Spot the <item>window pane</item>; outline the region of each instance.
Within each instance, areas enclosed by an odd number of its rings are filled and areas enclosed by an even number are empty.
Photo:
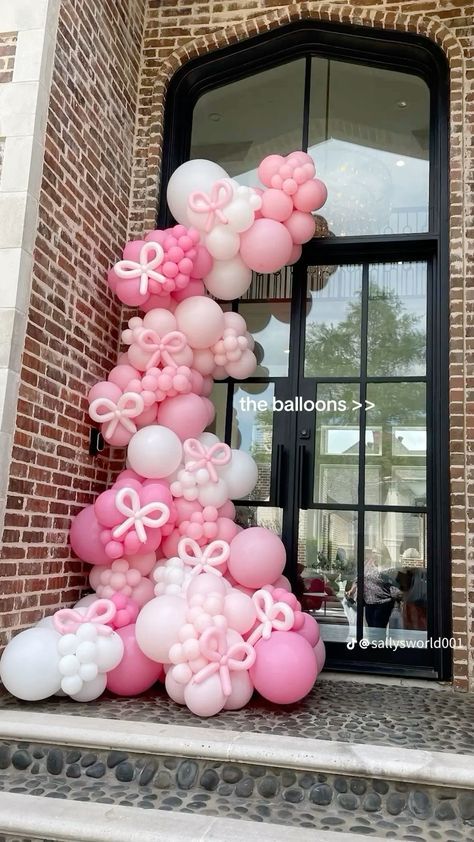
[[[229,387],[227,383],[214,382],[210,398],[215,408],[215,416],[211,424],[207,427],[207,431],[214,433],[221,441],[225,441],[226,412],[228,392]]]
[[[259,183],[256,170],[261,160],[269,154],[277,152],[282,155],[301,148],[302,140],[305,58],[261,72],[206,93],[201,97],[194,108],[192,137],[190,157],[209,159],[218,163],[232,176],[245,184],[254,185]]]
[[[258,480],[256,486],[247,499],[265,501],[269,500],[270,495],[272,446],[273,436],[273,409],[274,383],[260,384],[245,383],[236,385],[234,390],[231,447],[248,452],[254,459],[258,468]]]
[[[282,533],[282,522],[283,512],[281,508],[266,506],[244,505],[241,504],[236,506],[236,513],[235,522],[240,526],[244,528],[259,526],[274,532],[281,537]]]
[[[317,390],[316,441],[314,487],[313,500],[317,503],[357,503],[359,474],[358,468],[359,450],[359,411],[352,402],[358,403],[359,385],[319,384]]]
[[[248,330],[255,339],[254,351],[258,364],[255,375],[259,377],[283,377],[288,376],[291,301],[292,291],[293,271],[292,267],[285,267],[282,271],[271,275],[254,275],[251,285],[244,298],[239,301],[238,311],[246,321]]]
[[[298,548],[298,572],[300,589],[304,591],[303,604],[305,609],[311,611],[321,625],[321,633],[324,640],[337,641],[344,641],[355,635],[356,611],[354,601],[347,600],[346,596],[352,587],[356,578],[357,512],[349,511],[309,510],[300,512]]]
[[[427,282],[425,263],[401,263],[377,264],[369,266],[368,354],[368,376],[391,376],[424,375],[426,371],[426,304]]]
[[[309,151],[315,161],[318,175],[328,185],[328,200],[320,212],[327,221],[330,232],[336,235],[359,235],[428,231],[429,161],[429,89],[423,80],[414,76],[379,68],[324,59],[312,58]]]
[[[426,391],[425,384],[417,383],[379,383],[367,385],[367,399],[375,405],[367,411],[367,424],[377,432],[379,452],[377,456],[367,448],[366,481],[366,503],[374,505],[409,506],[426,507],[426,453],[427,449],[426,426]]]
[[[305,342],[305,376],[359,376],[360,366],[361,303],[362,277],[362,265],[346,265],[344,266],[324,266],[308,267],[306,331]]]
[[[365,522],[365,546],[364,593],[366,630],[364,636],[370,639],[384,640],[387,635],[394,640],[426,640],[427,623],[426,514],[383,512],[367,512]]]

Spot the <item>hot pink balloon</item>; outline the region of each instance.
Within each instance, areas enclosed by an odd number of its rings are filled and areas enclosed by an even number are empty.
[[[70,531],[70,544],[75,554],[82,560],[94,565],[104,565],[109,564],[110,560],[105,551],[105,549],[100,537],[103,527],[98,521],[94,510],[94,506],[91,505],[84,508],[73,520]]]
[[[294,211],[284,224],[290,235],[294,244],[302,244],[310,240],[314,235],[316,227],[316,223],[314,219],[310,214],[299,211]]]
[[[291,704],[297,702],[309,693],[314,684],[318,673],[318,669],[316,657],[310,644],[300,634],[291,631],[283,632],[273,631],[268,639],[261,639],[255,644],[256,660],[250,671],[250,676],[257,691],[266,699],[277,704]]]
[[[231,500],[229,500],[218,509],[218,513],[220,517],[225,517],[233,520],[236,514],[235,507]]]
[[[326,658],[326,654],[325,645],[323,639],[320,637],[314,649],[314,654],[317,662],[318,674],[321,672],[324,666]]]
[[[169,535],[162,539],[161,550],[163,554],[166,558],[170,558],[178,556],[178,544],[182,536],[178,529],[174,529]]]
[[[205,294],[205,287],[202,280],[192,279],[183,290],[176,290],[172,295],[172,300],[177,304],[186,299],[191,297],[200,296]]]
[[[124,653],[121,663],[113,670],[107,673],[107,688],[114,694],[120,696],[136,696],[153,686],[163,675],[163,669],[162,665],[150,659],[142,652],[137,643],[135,635],[135,625],[131,624],[119,629],[116,633],[120,636],[124,645]]]
[[[309,212],[317,210],[323,206],[327,198],[327,189],[325,184],[319,179],[312,179],[299,186],[297,191],[292,198],[296,209],[305,212]]]
[[[198,437],[209,423],[209,407],[205,399],[192,393],[165,399],[160,405],[158,411],[158,423],[170,429],[182,440]]]
[[[233,540],[230,546],[230,556],[228,562],[228,568],[231,574],[238,583],[248,588],[259,588],[266,584],[273,582],[280,576],[285,566],[286,556],[284,545],[279,537],[274,533],[262,527],[251,527],[239,533]]]
[[[290,257],[293,245],[293,239],[285,225],[272,219],[256,219],[252,227],[240,235],[241,241],[240,254],[242,259],[251,270],[261,273],[271,273],[279,270],[286,264]]]
[[[312,616],[305,612],[303,612],[303,625],[298,629],[298,633],[308,641],[310,645],[314,648],[320,639],[320,631],[318,623]]]
[[[194,267],[191,275],[192,279],[202,279],[206,277],[212,269],[213,263],[213,259],[207,249],[202,245],[197,245],[197,254],[194,263]]]

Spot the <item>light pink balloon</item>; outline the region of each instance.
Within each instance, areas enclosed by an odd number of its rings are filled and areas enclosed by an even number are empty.
[[[136,380],[140,380],[140,374],[137,369],[128,364],[114,366],[108,377],[109,382],[114,384],[119,387],[122,392],[126,390],[130,382]]]
[[[229,518],[225,517],[219,517],[217,521],[217,533],[216,538],[220,540],[224,540],[230,544],[234,537],[237,535],[238,531],[237,525]]]
[[[128,560],[130,567],[139,571],[142,576],[148,576],[151,571],[154,567],[156,563],[156,553],[143,554],[128,557]]]
[[[286,555],[284,546],[280,538],[274,533],[262,527],[251,527],[239,533],[233,540],[230,546],[230,556],[228,562],[228,568],[231,574],[238,583],[248,588],[259,588],[266,584],[274,582],[282,573],[285,565]]]
[[[262,204],[261,213],[263,217],[273,219],[277,221],[282,222],[289,218],[293,211],[293,199],[281,190],[271,188],[263,192],[262,199]]]
[[[166,558],[170,558],[174,557],[178,555],[178,544],[181,538],[183,537],[180,533],[178,529],[174,529],[169,535],[162,539],[161,550],[163,554]]]
[[[71,526],[69,538],[71,546],[75,554],[82,560],[94,565],[104,565],[109,564],[110,560],[105,551],[105,549],[100,537],[103,527],[98,521],[95,513],[94,506],[91,505],[84,508],[74,519]]]
[[[176,309],[175,314],[179,330],[185,333],[190,347],[198,349],[205,349],[215,344],[222,335],[224,328],[224,317],[222,309],[215,301],[205,296],[193,296],[180,303]]]
[[[251,228],[241,235],[240,255],[247,266],[258,273],[271,273],[279,270],[287,263],[290,257],[293,245],[293,241],[288,229],[283,224],[272,219],[262,219],[255,220]]]
[[[206,595],[214,593],[225,595],[227,592],[226,584],[222,576],[218,576],[211,573],[201,573],[201,574],[193,577],[187,589],[187,596],[188,600],[197,595]]]
[[[163,664],[169,662],[169,651],[172,645],[178,642],[178,634],[181,627],[186,622],[187,602],[180,596],[164,595],[153,599],[144,606],[138,616],[136,623],[136,638],[139,646],[143,653],[153,660]]]
[[[111,382],[105,381],[101,381],[93,386],[89,392],[88,397],[89,404],[98,399],[105,398],[115,402],[122,396],[122,389],[117,385]]]
[[[172,671],[168,669],[166,673],[165,683],[165,687],[168,694],[172,700],[176,703],[181,705],[185,705],[185,700],[184,695],[185,685],[178,682],[174,679]]]
[[[237,589],[233,589],[225,596],[224,607],[224,613],[228,622],[230,627],[243,635],[252,628],[256,619],[256,611],[255,606],[251,598]]]
[[[254,687],[249,674],[248,670],[232,671],[230,679],[232,688],[231,694],[226,699],[224,706],[224,710],[236,710],[245,706],[250,700],[254,691]]]
[[[310,214],[299,211],[295,211],[284,224],[292,238],[294,244],[302,244],[310,240],[314,235],[316,227],[316,223],[314,219]]]
[[[303,625],[298,629],[298,633],[306,639],[314,649],[320,638],[320,631],[318,623],[312,616],[305,612],[303,612]]]
[[[295,243],[293,246],[289,261],[288,260],[288,265],[292,265],[297,262],[300,258],[302,253],[302,245],[298,244]]]
[[[94,508],[96,516],[103,528],[113,528],[123,521],[123,516],[116,507],[117,488],[113,487],[99,495],[94,504]],[[137,489],[135,484],[132,480],[129,486],[141,491],[141,487]]]
[[[272,583],[274,588],[278,588],[283,589],[288,592],[292,591],[291,583],[287,577],[283,575],[281,575]]]
[[[325,645],[323,639],[320,637],[313,651],[316,659],[317,664],[318,674],[321,672],[324,666],[326,658],[326,654]]]
[[[285,160],[283,156],[275,154],[272,154],[263,159],[258,168],[258,176],[260,180],[265,186],[270,187],[271,185],[271,178],[279,171],[280,167],[284,164]]]
[[[163,674],[163,669],[162,665],[150,659],[142,652],[137,643],[135,633],[135,625],[131,624],[116,630],[124,645],[124,652],[122,660],[115,669],[107,673],[107,688],[114,694],[120,696],[136,696],[153,686]]]
[[[140,305],[140,309],[146,313],[154,309],[159,308],[167,309],[173,312],[174,307],[175,303],[170,295],[160,296],[162,295],[151,294],[147,301],[146,301]]]
[[[205,717],[211,716],[217,714],[224,706],[226,699],[222,690],[221,681],[218,674],[215,673],[200,683],[196,683],[192,680],[189,684],[185,686],[184,695],[185,702],[190,711],[198,716]]]
[[[276,704],[291,704],[297,702],[309,693],[315,682],[318,672],[316,657],[310,644],[300,634],[291,631],[283,632],[273,631],[267,640],[262,638],[255,644],[256,660],[250,671],[250,676],[257,691],[266,699]]]
[[[173,293],[172,298],[176,305],[187,298],[205,295],[205,287],[202,280],[192,279],[183,290],[178,290]]]
[[[234,362],[228,362],[225,367],[227,374],[236,379],[245,379],[253,374],[257,366],[257,361],[253,352],[245,348],[240,359]]]
[[[159,406],[157,419],[159,424],[172,430],[181,440],[198,437],[209,423],[209,406],[206,399],[192,393],[165,399]]]
[[[325,184],[319,179],[312,179],[299,186],[297,191],[292,198],[296,209],[305,212],[309,212],[317,210],[323,206],[327,198],[327,189]]]
[[[215,367],[214,357],[210,349],[202,349],[200,350],[195,350],[194,352],[193,367],[197,370],[204,376],[208,376],[214,373]]]
[[[192,279],[201,279],[205,278],[212,268],[213,260],[206,247],[202,245],[197,245],[197,255],[195,259],[193,271],[191,275]]]

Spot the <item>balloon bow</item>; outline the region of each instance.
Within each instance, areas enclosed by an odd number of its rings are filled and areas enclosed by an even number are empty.
[[[207,449],[198,439],[189,438],[183,443],[183,449],[186,456],[185,467],[187,471],[193,472],[204,468],[208,471],[210,480],[215,483],[220,480],[215,467],[222,467],[230,462],[232,455],[231,448],[226,444],[221,442],[217,442]]]
[[[113,538],[119,538],[126,534],[130,529],[134,528],[141,543],[146,543],[147,539],[145,527],[152,528],[159,528],[169,521],[170,511],[169,507],[162,503],[158,502],[150,502],[142,507],[138,492],[134,489],[130,487],[123,487],[117,493],[115,499],[115,504],[118,511],[125,516],[126,519],[112,531]],[[158,517],[150,517],[153,513],[158,513]]]
[[[233,692],[230,677],[230,671],[240,671],[249,670],[255,661],[256,655],[253,646],[246,642],[241,642],[228,646],[226,630],[218,627],[211,627],[204,631],[199,642],[201,654],[210,662],[193,676],[192,682],[199,684],[214,674],[219,673],[223,694],[227,697]]]
[[[143,412],[145,407],[143,399],[141,395],[133,392],[126,392],[115,402],[106,397],[100,397],[91,402],[89,410],[90,417],[95,421],[102,423],[108,423],[105,433],[105,437],[111,437],[115,432],[120,423],[129,432],[133,434],[137,432],[137,428],[132,419],[137,417]]]
[[[191,193],[188,200],[188,205],[191,210],[196,213],[201,214],[207,213],[207,217],[204,226],[205,233],[209,233],[214,226],[216,219],[223,224],[227,224],[228,220],[222,210],[227,205],[230,203],[233,197],[233,190],[229,182],[222,180],[218,180],[212,187],[209,195],[204,192],[196,191]]]
[[[272,596],[268,591],[262,589],[255,592],[252,597],[256,610],[257,618],[261,621],[248,638],[248,642],[253,646],[261,638],[265,639],[269,638],[273,630],[282,631],[288,631],[294,626],[294,611],[289,605],[283,602],[275,602]]]
[[[146,370],[157,366],[160,361],[164,362],[168,365],[172,365],[176,366],[174,355],[184,350],[187,344],[187,340],[185,334],[179,331],[172,331],[161,337],[151,329],[139,329],[136,341],[142,351],[152,354],[146,365]]]
[[[187,565],[192,566],[191,575],[198,575],[201,573],[211,573],[218,576],[222,576],[221,570],[215,569],[228,559],[230,554],[230,548],[228,543],[222,540],[217,540],[213,541],[203,548],[194,540],[194,539],[183,537],[178,544],[178,554],[180,559]]]
[[[141,248],[138,261],[128,260],[122,260],[116,263],[114,269],[117,276],[123,280],[132,280],[136,278],[140,278],[139,292],[142,296],[149,292],[149,283],[150,279],[164,285],[168,279],[162,274],[156,271],[157,267],[161,265],[164,259],[164,251],[160,244],[156,242],[146,242]]]
[[[53,623],[56,629],[61,635],[70,634],[74,634],[83,624],[92,623],[100,635],[110,635],[114,630],[107,624],[115,618],[117,611],[115,604],[111,600],[105,599],[99,599],[88,607],[84,615],[78,609],[71,609],[67,608],[58,610],[53,617]]]

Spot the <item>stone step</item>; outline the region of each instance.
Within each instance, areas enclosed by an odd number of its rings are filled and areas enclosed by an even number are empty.
[[[21,801],[43,805],[54,800],[57,808],[99,807],[106,814],[119,808],[140,816],[160,810],[160,826],[165,813],[187,818],[191,832],[201,836],[180,836],[184,839],[221,838],[207,835],[220,826],[217,821],[245,823],[245,834],[252,826],[279,825],[281,835],[272,838],[290,839],[288,828],[298,828],[298,839],[304,840],[300,833],[336,833],[339,842],[346,833],[352,841],[358,836],[385,839],[452,842],[474,839],[474,756],[443,752],[409,749],[365,743],[351,743],[195,726],[181,726],[24,711],[20,708],[3,711],[0,722],[0,789]],[[3,825],[0,817],[0,832],[12,834],[12,829]],[[30,813],[29,807],[19,810],[20,818]],[[39,837],[63,839],[56,835]]]

